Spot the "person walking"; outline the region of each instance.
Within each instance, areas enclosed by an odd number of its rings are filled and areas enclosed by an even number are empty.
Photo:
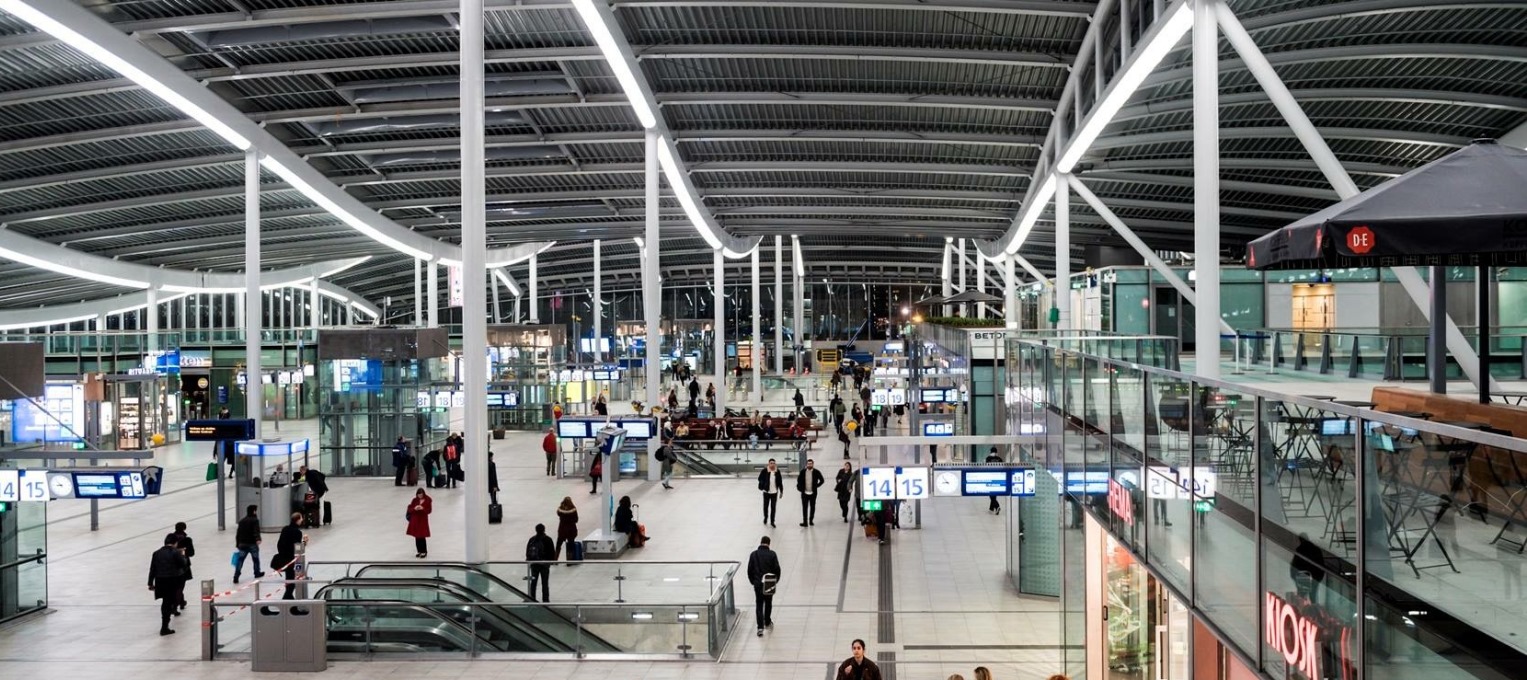
[[[987,463],[1003,463],[1004,461],[996,446],[992,446],[984,460]],[[989,497],[989,504],[988,511],[994,514],[1000,515],[1001,506],[996,496]]]
[[[842,468],[837,472],[834,488],[840,507],[844,523],[850,522],[849,514],[851,498],[853,491],[854,472],[851,463],[845,462]]]
[[[779,495],[783,487],[782,476],[775,459],[771,458],[760,472],[758,478],[758,489],[763,492],[763,522],[776,527],[775,520]]]
[[[694,403],[698,401],[701,391],[697,378],[691,378],[688,384],[689,403]]]
[[[416,558],[427,558],[427,538],[431,535],[430,528],[429,516],[432,511],[432,498],[422,489],[418,489],[415,496],[409,503],[405,516],[407,523],[406,534],[415,538]]]
[[[801,496],[802,510],[802,519],[800,526],[805,527],[809,525],[814,526],[814,517],[819,488],[825,485],[825,479],[822,473],[814,467],[814,460],[808,459],[805,467],[798,475],[796,482],[796,487]]]
[[[874,512],[874,516],[879,544],[887,544],[889,540],[888,534],[889,530],[894,523],[894,519],[896,511],[896,506],[895,501],[883,501],[880,510]]]
[[[805,402],[804,397],[799,388],[797,388],[792,398],[795,408],[796,415],[798,415],[803,411]]]
[[[277,545],[277,551],[272,561],[272,567],[281,570],[286,584],[282,599],[287,600],[294,599],[295,583],[297,576],[297,545],[306,543],[306,538],[301,530],[304,520],[303,513],[295,512],[291,514],[290,523],[282,529],[279,535]]]
[[[147,583],[148,590],[153,591],[155,598],[160,600],[161,636],[176,633],[169,627],[170,617],[178,616],[182,600],[184,600],[183,591],[189,569],[189,561],[178,546],[179,540],[174,533],[165,535],[162,547],[152,554]]]
[[[535,596],[537,582],[541,587],[541,602],[549,602],[549,582],[550,564],[556,557],[556,548],[550,536],[546,534],[545,524],[536,524],[534,534],[527,543],[525,557],[529,565],[529,582],[528,593],[532,602],[536,601]]]
[[[234,563],[235,572],[233,578],[233,584],[239,583],[242,570],[247,558],[252,555],[254,577],[258,579],[264,576],[259,553],[259,546],[261,542],[260,522],[257,516],[258,506],[251,504],[246,507],[246,515],[237,522],[235,538],[235,546],[238,553]]]
[[[579,516],[575,505],[570,496],[565,496],[557,508],[558,527],[553,559],[560,559],[563,545],[577,540],[577,527]]]
[[[713,414],[716,406],[716,389],[713,382],[707,383],[707,387],[705,393],[705,398],[708,406]]]
[[[547,428],[546,435],[543,439],[542,445],[546,460],[546,476],[556,476],[556,461],[558,450],[558,445],[555,428]]]
[[[412,464],[410,451],[408,442],[404,437],[400,435],[395,443],[392,452],[392,464],[395,469],[394,486],[404,486],[404,476],[407,467]]]
[[[661,446],[655,455],[660,464],[661,480],[662,487],[666,490],[672,490],[671,481],[674,471],[675,459],[674,446],[671,442]]]
[[[856,639],[851,642],[852,656],[841,663],[835,680],[884,680],[881,672],[877,665],[865,656],[866,647],[863,639]]]
[[[184,582],[188,582],[194,577],[191,566],[191,558],[195,556],[194,540],[187,534],[187,525],[184,521],[175,523],[175,530],[171,535],[177,539],[176,546],[186,558],[185,578]],[[182,592],[178,606],[178,611],[184,611],[187,605],[186,599]]]
[[[772,628],[772,602],[781,572],[780,564],[777,556],[770,547],[770,538],[766,535],[761,537],[759,547],[749,555],[747,567],[747,576],[755,594],[755,615],[758,637],[762,637],[766,628]]]
[[[838,433],[842,434],[844,429],[844,415],[848,411],[843,401],[839,396],[835,394],[829,405],[829,409],[835,428]]]
[[[852,408],[850,415],[850,420],[854,425],[854,432],[855,436],[863,436],[862,424],[864,420],[864,412],[860,405],[856,403]]]

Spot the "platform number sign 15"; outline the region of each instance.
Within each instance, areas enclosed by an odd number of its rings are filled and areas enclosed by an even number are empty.
[[[47,501],[51,498],[47,488],[46,470],[24,470],[19,474],[18,501]]]

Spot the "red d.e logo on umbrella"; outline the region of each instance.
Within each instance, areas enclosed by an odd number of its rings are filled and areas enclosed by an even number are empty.
[[[1348,231],[1346,238],[1347,248],[1354,253],[1361,255],[1369,253],[1376,245],[1376,234],[1367,226],[1357,226]]]

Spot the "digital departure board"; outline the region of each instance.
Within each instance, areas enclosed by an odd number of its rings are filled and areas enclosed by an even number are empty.
[[[186,424],[185,441],[240,441],[254,439],[254,420],[210,419],[208,420],[192,420]]]

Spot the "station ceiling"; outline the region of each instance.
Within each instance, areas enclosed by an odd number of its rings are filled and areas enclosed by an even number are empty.
[[[610,3],[705,204],[722,227],[739,236],[783,236],[798,235],[813,277],[894,281],[936,279],[944,238],[994,239],[1006,232],[1017,214],[1097,2],[1057,0],[615,0]],[[460,226],[456,3],[437,0],[73,0],[110,22],[232,104],[353,196],[392,220],[431,238],[455,240]],[[18,233],[93,254],[164,267],[227,271],[243,269],[243,155],[214,134],[96,61],[0,11],[0,224]],[[1500,137],[1527,122],[1527,3],[1472,0],[1228,0],[1234,10],[1362,189],[1484,137]],[[637,284],[643,217],[643,131],[608,64],[567,0],[487,0],[488,237],[493,245],[556,240],[540,261],[544,292],[588,286],[592,238],[604,239],[608,285]],[[1192,249],[1192,96],[1186,40],[1156,70],[1077,168],[1084,182],[1158,251]],[[1222,239],[1231,248],[1335,201],[1335,195],[1237,56],[1221,41]],[[412,298],[413,262],[349,228],[267,172],[262,179],[264,263],[272,268],[367,254],[373,259],[332,279],[372,300]],[[103,297],[124,291],[0,260],[0,307],[29,307]],[[709,280],[711,253],[666,192],[662,209],[664,281]],[[1087,207],[1073,197],[1073,244],[1122,244]],[[1044,271],[1054,263],[1048,214],[1020,252]],[[1104,63],[1118,64],[1121,24],[1114,18],[1101,29]],[[1134,18],[1151,14],[1153,1],[1129,0]],[[772,269],[772,238],[765,238],[764,269]]]

